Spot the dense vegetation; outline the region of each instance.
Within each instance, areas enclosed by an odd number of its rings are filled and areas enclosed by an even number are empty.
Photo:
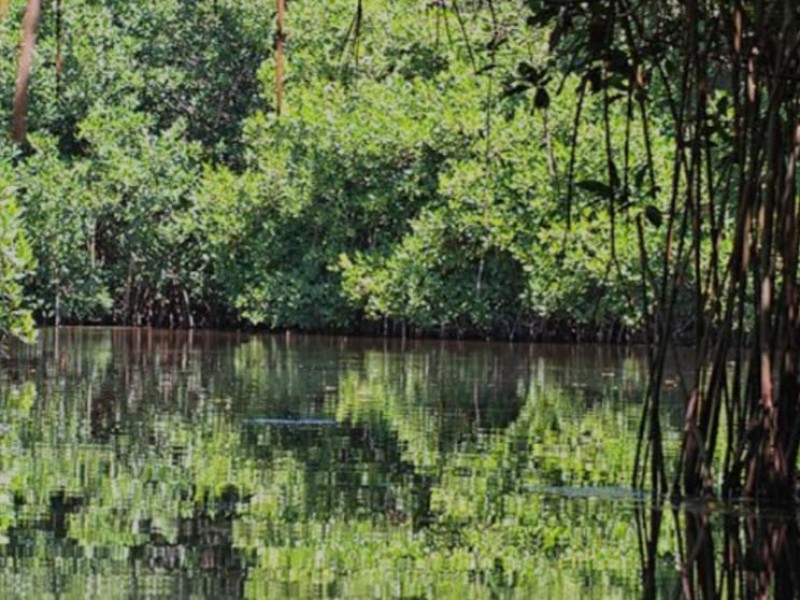
[[[797,177],[800,154],[800,7],[795,0],[691,0],[675,2],[612,0],[403,1],[369,0],[289,3],[288,38],[275,31],[269,5],[255,2],[55,2],[45,8],[34,45],[40,0],[0,2],[0,45],[10,54],[19,46],[19,63],[0,66],[6,96],[1,109],[14,141],[0,141],[0,336],[31,337],[31,312],[41,320],[170,325],[221,324],[456,335],[623,338],[638,333],[648,342],[649,376],[635,459],[634,487],[648,487],[657,506],[666,495],[795,504],[800,443],[800,270]],[[772,578],[787,597],[800,587],[780,564],[795,553],[788,529],[770,524],[760,536],[751,522],[746,533],[725,533],[726,571],[720,583],[706,579],[704,595],[738,586],[738,555],[758,555],[763,574],[747,582],[748,595],[763,597]],[[684,427],[672,482],[668,480],[663,402],[666,364],[686,340],[695,346],[692,367],[681,379]],[[700,570],[715,557],[704,517],[685,522],[689,568]],[[655,557],[661,517],[651,518],[641,545]],[[393,397],[371,390],[382,401],[375,414],[391,409]],[[282,104],[272,103],[275,82],[282,86]],[[284,48],[288,59],[286,80],[280,75]]]
[[[800,455],[800,285],[798,183],[800,152],[800,51],[800,5],[795,0],[648,2],[631,5],[625,0],[598,0],[592,3],[531,0],[532,20],[553,26],[550,47],[555,57],[573,54],[566,71],[592,84],[593,95],[628,97],[627,126],[648,127],[652,116],[665,103],[672,116],[673,158],[664,223],[668,233],[656,279],[650,282],[643,271],[641,281],[650,345],[650,382],[646,399],[647,424],[642,429],[637,485],[648,485],[655,499],[666,493],[690,497],[719,495],[775,503],[796,503],[797,468]],[[696,350],[690,373],[684,378],[686,427],[679,462],[681,472],[668,482],[660,421],[665,362],[685,328],[680,312],[690,305],[691,329],[688,339]],[[619,159],[610,126],[603,137],[608,166],[607,186],[612,190],[626,191],[629,152],[625,151],[624,177],[615,177],[613,166]],[[775,557],[792,550],[784,541],[769,550]],[[786,593],[799,589],[796,582],[781,581]],[[657,170],[648,154],[646,171]]]
[[[480,7],[368,0],[359,12],[351,0],[290,2],[287,11],[286,74],[281,117],[274,110],[273,2],[149,0],[142,2],[76,0],[44,6],[30,87],[27,143],[18,149],[2,141],[2,201],[15,204],[36,263],[14,259],[14,285],[24,285],[27,301],[40,321],[125,323],[173,326],[232,325],[515,337],[574,337],[583,333],[619,340],[641,327],[638,215],[646,214],[645,243],[653,255],[661,243],[660,204],[642,160],[631,165],[624,217],[613,219],[607,208],[606,157],[599,142],[607,130],[637,158],[647,154],[641,132],[626,128],[625,103],[616,101],[607,115],[602,96],[583,94],[585,81],[541,77],[547,58],[547,29],[524,24],[524,1],[499,3],[494,14]],[[668,188],[669,149],[657,113],[650,123],[657,184]],[[0,27],[0,45],[10,57],[19,41],[24,1],[12,0]],[[9,60],[0,67],[4,93],[0,116],[9,123],[16,64]],[[21,301],[17,293],[0,296],[0,314],[9,314]],[[3,236],[19,236],[13,225],[2,222]],[[573,117],[579,102],[584,119],[576,130]],[[586,142],[572,155],[575,134]]]

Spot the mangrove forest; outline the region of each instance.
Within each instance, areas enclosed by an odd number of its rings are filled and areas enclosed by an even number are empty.
[[[791,0],[0,0],[0,394],[0,586],[14,598],[577,598],[800,599],[800,187],[800,2]]]

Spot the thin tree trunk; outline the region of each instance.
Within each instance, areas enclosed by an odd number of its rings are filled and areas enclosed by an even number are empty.
[[[26,116],[28,91],[32,64],[41,12],[41,0],[28,0],[23,22],[22,39],[12,111],[12,140],[19,145],[25,140],[27,128]]]

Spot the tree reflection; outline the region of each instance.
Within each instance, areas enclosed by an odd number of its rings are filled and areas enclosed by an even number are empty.
[[[639,533],[642,567],[642,597],[646,600],[661,598],[680,598],[684,600],[767,600],[792,600],[800,597],[800,553],[797,515],[784,510],[738,504],[723,506],[698,501],[667,507],[662,504],[637,507],[637,529]],[[662,552],[666,543],[677,550],[677,555]],[[662,520],[665,513],[669,515],[666,529]]]
[[[54,594],[78,596],[89,580],[105,585],[103,598],[275,597],[289,596],[485,598],[538,596],[625,599],[639,595],[635,530],[631,528],[633,494],[625,486],[632,468],[641,373],[634,358],[624,361],[595,349],[577,350],[447,344],[408,344],[400,349],[380,341],[347,342],[343,339],[136,331],[64,331],[57,352],[49,338],[0,378],[0,540],[0,567],[0,586],[11,589],[17,582],[44,595],[49,581],[58,581]],[[653,551],[657,563],[674,541]],[[663,572],[654,572],[657,589],[665,587]]]

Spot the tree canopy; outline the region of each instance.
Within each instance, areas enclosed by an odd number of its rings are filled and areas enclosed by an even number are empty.
[[[37,265],[24,284],[38,320],[166,325],[239,325],[510,338],[627,339],[641,329],[643,312],[635,299],[639,285],[638,236],[635,217],[614,223],[615,247],[605,244],[613,229],[599,176],[605,162],[600,146],[584,146],[572,154],[574,111],[579,103],[586,118],[580,137],[599,140],[604,130],[602,100],[581,95],[579,77],[530,83],[548,65],[547,27],[527,26],[520,17],[524,2],[500,2],[493,13],[470,3],[428,6],[412,0],[326,3],[292,2],[287,5],[282,114],[277,117],[274,94],[276,66],[272,35],[277,35],[272,3],[151,0],[134,5],[110,1],[44,5],[32,70],[27,113],[27,141],[21,153],[6,155]],[[625,109],[620,103],[608,115],[617,144],[628,138],[632,152],[666,166],[669,160],[668,140],[654,116],[649,151],[638,131],[625,138]],[[14,52],[26,3],[14,0],[0,30],[0,45]],[[663,231],[648,225],[644,242],[653,255],[662,243]],[[651,218],[667,208],[658,201],[638,202],[630,214],[648,210]],[[0,73],[12,91],[17,68],[9,61]],[[632,165],[644,196],[644,161]],[[668,187],[668,169],[661,169],[657,184]],[[496,29],[504,39],[491,42]]]

